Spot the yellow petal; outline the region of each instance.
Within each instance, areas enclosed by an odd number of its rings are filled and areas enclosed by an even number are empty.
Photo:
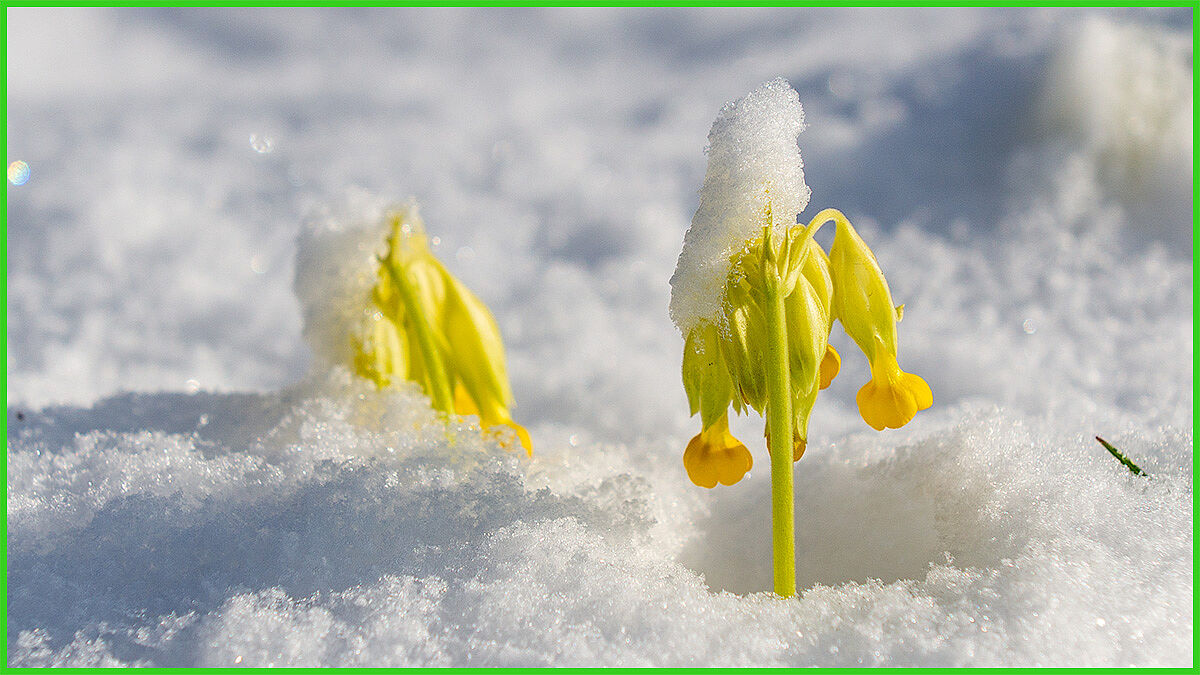
[[[512,429],[515,433],[520,443],[526,451],[527,456],[532,456],[532,441],[529,433],[524,427],[511,421],[503,424]]]
[[[877,430],[888,428],[900,428],[909,422],[919,410],[932,406],[932,393],[927,383],[917,375],[903,372],[899,367],[893,355],[881,349],[877,353],[877,359],[872,365],[872,379],[859,390],[856,398],[861,415],[866,423]]]
[[[507,448],[511,447],[511,436],[497,427],[506,427],[512,431],[528,456],[532,456],[532,442],[528,431],[522,426],[515,423],[509,416],[507,409],[493,404],[487,406],[485,412],[481,412],[480,408],[461,382],[456,385],[455,394],[455,413],[462,416],[479,415],[481,428],[498,439],[503,447]]]
[[[522,426],[509,420],[493,424],[481,423],[485,434],[494,438],[507,450],[512,450],[514,437],[523,448],[527,456],[532,457],[532,440],[527,430]]]
[[[805,452],[807,443],[806,439],[802,438],[794,438],[793,445],[793,462],[796,462],[800,460]]]
[[[455,398],[454,405],[456,414],[462,416],[479,415],[479,409],[462,383],[458,382],[455,388]]]
[[[793,437],[793,449],[792,454],[793,462],[799,461],[803,456],[806,450],[807,443],[807,439],[801,435],[798,425],[794,430]],[[768,454],[770,456],[770,451],[771,445],[769,432],[764,434],[766,438]]]
[[[699,487],[712,488],[719,484],[732,485],[739,481],[752,467],[753,461],[749,450],[729,432],[727,415],[723,415],[718,421],[695,436],[689,443],[683,457],[684,466],[690,480]]]
[[[840,355],[832,346],[827,344],[825,353],[820,364],[820,389],[826,389],[836,377],[840,370]]]

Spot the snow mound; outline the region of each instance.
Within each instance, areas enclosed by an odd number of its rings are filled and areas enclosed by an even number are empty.
[[[723,106],[708,135],[708,165],[701,191],[699,205],[686,235],[671,284],[670,315],[685,336],[700,320],[718,318],[731,256],[763,232],[765,208],[770,204],[773,230],[780,235],[796,223],[796,218],[808,203],[810,191],[804,181],[803,163],[796,140],[804,128],[804,113],[798,96],[786,80],[779,78],[767,82],[746,96]]]
[[[1106,18],[1094,17],[1086,21],[1055,56],[1047,85],[1046,115],[1080,140],[1117,182],[1129,189],[1169,177],[1171,171],[1191,184],[1193,148],[1193,90],[1191,42],[1186,35],[1169,33],[1134,24],[1122,24]]]
[[[548,444],[533,462],[503,450],[465,423],[445,427],[415,390],[382,392],[338,369],[274,395],[131,395],[109,400],[94,416],[75,409],[51,409],[9,422],[9,645],[11,665],[475,666],[588,665],[669,666],[1180,664],[1191,662],[1191,576],[1191,474],[1187,463],[1164,456],[1161,448],[1191,443],[1190,434],[1167,440],[1134,433],[1113,438],[1155,476],[1135,478],[1089,438],[985,407],[945,410],[923,435],[853,435],[806,457],[796,487],[801,598],[786,600],[758,590],[769,586],[769,520],[765,471],[715,501],[689,488],[669,447]],[[121,413],[137,431],[87,430]]]
[[[1192,665],[1193,294],[1190,9],[1020,9],[464,11],[440,9],[264,11],[11,8],[9,158],[29,163],[28,182],[8,186],[8,665],[889,665]],[[731,420],[759,467],[734,488],[705,491],[689,484],[679,458],[694,428],[679,379],[680,338],[668,315],[668,285],[706,167],[696,147],[720,106],[776,72],[804,95],[806,181],[864,233],[907,311],[902,328],[906,366],[928,379],[939,403],[904,429],[883,434],[864,429],[853,400],[869,369],[844,333],[834,332],[844,369],[815,407],[809,450],[796,469],[799,598],[770,596],[768,471],[759,417]],[[337,333],[301,335],[304,323],[328,327],[357,312],[389,199],[418,194],[444,263],[491,307],[503,331],[519,412],[540,442],[531,460],[486,443],[468,419],[443,425],[414,387],[382,392],[325,363],[342,361]],[[1100,434],[1150,473],[1136,478],[1094,441]],[[303,219],[355,183],[371,190]],[[766,97],[791,110],[791,93]]]

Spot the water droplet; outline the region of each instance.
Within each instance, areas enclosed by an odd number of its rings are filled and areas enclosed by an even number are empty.
[[[31,172],[29,165],[24,160],[15,160],[8,167],[7,176],[10,183],[16,186],[24,185],[29,180]]]
[[[197,393],[200,389],[200,382],[195,379],[188,379],[185,384],[186,389],[189,394]]]
[[[441,245],[441,240],[439,236],[433,236],[430,240],[432,246],[436,248]]]
[[[579,436],[576,434],[571,434],[568,439],[568,442],[570,446],[574,447],[578,446],[579,442]]]
[[[475,251],[469,246],[462,246],[456,252],[456,258],[460,261],[469,261],[475,259]]]
[[[274,142],[272,138],[265,134],[255,133],[250,135],[249,141],[251,149],[260,154],[268,154],[272,152],[274,148]]]
[[[1022,330],[1027,334],[1031,335],[1035,333],[1037,329],[1032,319],[1026,319],[1022,325]]]
[[[1098,627],[1102,627],[1106,626],[1106,621],[1104,618],[1098,617],[1095,622]]]
[[[266,265],[262,255],[252,255],[250,262],[250,269],[256,274],[264,274],[266,271]]]

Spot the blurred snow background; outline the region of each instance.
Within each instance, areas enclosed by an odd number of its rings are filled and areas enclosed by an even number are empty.
[[[10,665],[692,665],[1190,665],[1192,661],[1192,10],[186,10],[166,9],[8,9],[8,160],[29,163],[28,182],[8,185],[8,645]],[[767,465],[757,418],[734,423],[760,467],[738,486],[707,491],[688,484],[679,457],[694,428],[677,374],[682,342],[667,316],[670,277],[704,172],[703,141],[719,107],[778,74],[799,90],[810,127],[799,139],[815,210],[841,207],[872,245],[905,312],[900,363],[931,383],[936,404],[902,431],[875,433],[859,420],[852,399],[868,368],[837,328],[844,372],[817,403],[807,456],[796,467],[800,599],[771,597]],[[374,392],[340,372],[311,372],[292,283],[296,237],[303,224],[370,199],[417,198],[442,260],[492,307],[506,339],[519,420],[534,433],[532,461],[482,443],[464,426],[450,444],[417,394]],[[1134,478],[1091,438],[1101,434],[1154,476]]]

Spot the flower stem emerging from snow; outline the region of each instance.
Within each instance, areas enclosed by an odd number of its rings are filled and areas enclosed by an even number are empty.
[[[763,266],[765,273],[767,358],[766,379],[767,406],[767,439],[771,460],[773,556],[775,594],[789,598],[796,593],[794,527],[793,470],[793,421],[787,324],[785,308],[785,288],[776,267],[774,249],[771,240],[771,227],[764,227],[763,254]]]
[[[872,380],[860,389],[857,400],[863,420],[874,429],[899,428],[932,403],[932,392],[924,380],[899,368],[896,324],[901,317],[875,256],[842,213],[832,208],[819,212],[807,226],[795,224],[809,197],[796,140],[804,124],[797,93],[779,78],[724,108],[709,134],[709,164],[697,209],[672,279],[671,315],[685,338],[682,378],[692,414],[701,416],[701,430],[686,447],[683,463],[691,482],[706,488],[737,483],[753,466],[749,450],[729,433],[728,408],[739,414],[752,409],[763,415],[771,468],[774,591],[783,598],[796,595],[793,465],[806,451],[810,416],[818,395],[837,376],[841,357],[827,343],[835,318],[871,361]],[[813,237],[817,230],[829,222],[838,229],[828,256]]]
[[[1139,476],[1145,476],[1149,477],[1147,473],[1122,453],[1115,447],[1097,435],[1095,439],[1111,454],[1118,460],[1133,474]]]

